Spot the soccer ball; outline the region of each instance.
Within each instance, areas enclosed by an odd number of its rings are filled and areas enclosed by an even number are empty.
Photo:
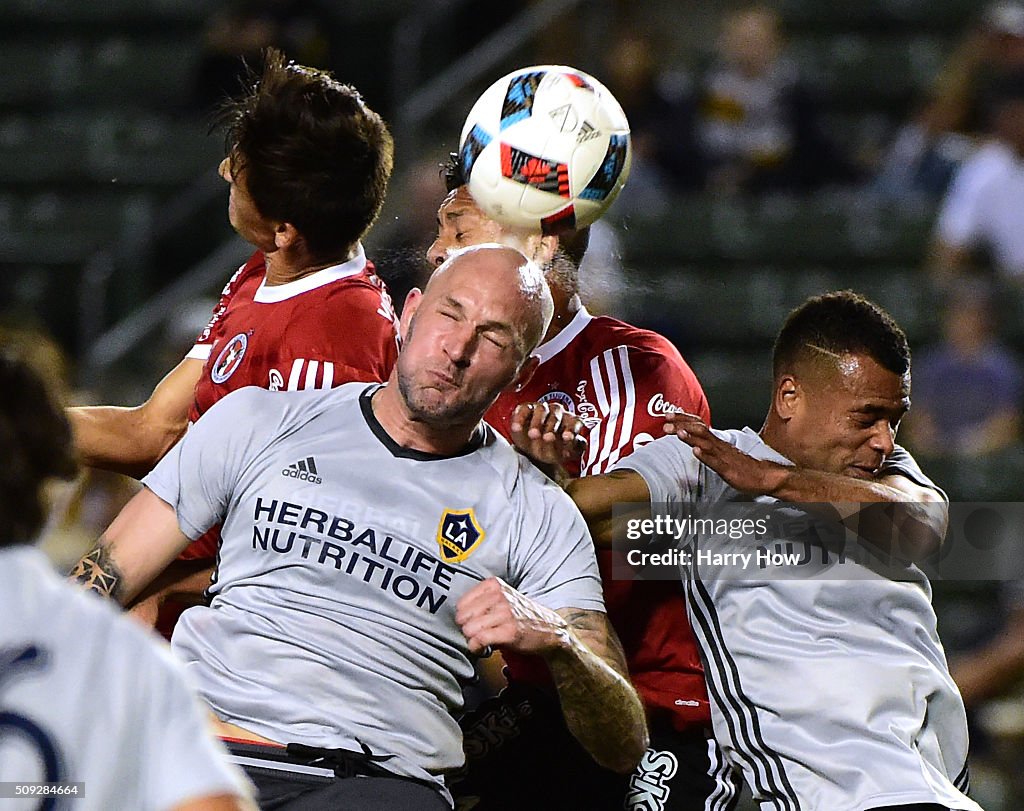
[[[551,234],[592,224],[607,210],[627,180],[631,161],[630,131],[625,113],[608,89],[588,74],[566,66],[535,66],[513,71],[490,86],[474,104],[465,122],[460,138],[459,163],[474,200],[487,216],[505,225]]]

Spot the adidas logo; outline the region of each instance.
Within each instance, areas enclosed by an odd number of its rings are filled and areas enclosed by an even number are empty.
[[[581,144],[587,141],[592,140],[601,136],[601,131],[585,120],[580,127],[576,137],[577,144]]]
[[[321,484],[323,480],[319,477],[314,458],[311,456],[285,467],[281,472],[282,475],[315,484]]]

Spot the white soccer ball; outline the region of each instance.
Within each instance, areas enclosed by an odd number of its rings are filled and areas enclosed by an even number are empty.
[[[491,85],[472,107],[461,133],[459,155],[461,168],[475,202],[491,218],[505,225],[551,234],[592,224],[607,210],[625,184],[631,164],[631,145],[628,121],[619,103],[605,86],[582,71],[563,66],[534,66],[512,72]]]

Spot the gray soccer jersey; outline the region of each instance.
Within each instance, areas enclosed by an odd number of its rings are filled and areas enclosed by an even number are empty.
[[[950,676],[937,632],[929,582],[916,566],[907,565],[896,580],[885,577],[854,561],[815,566],[779,564],[742,573],[724,568],[741,566],[737,559],[713,558],[714,553],[753,552],[751,540],[702,535],[698,542],[705,556],[692,555],[685,577],[690,618],[705,663],[715,734],[733,763],[741,768],[762,809],[785,811],[854,811],[892,805],[934,803],[953,809],[981,810],[959,790],[966,789],[968,740],[964,705]],[[674,436],[650,442],[616,467],[636,470],[646,480],[654,503],[667,504],[670,513],[682,515],[688,506],[750,502],[694,457],[691,448]],[[752,457],[790,464],[749,429],[715,433]],[[931,485],[902,448],[887,463],[919,483]],[[769,532],[767,546],[774,548],[787,540],[785,522]],[[763,496],[755,500],[769,504],[775,501]]]
[[[26,546],[0,550],[0,751],[0,781],[84,783],[84,794],[59,797],[56,808],[72,811],[109,811],[113,809],[164,811],[199,797],[226,794],[248,795],[251,790],[243,775],[228,763],[224,748],[209,735],[205,708],[185,686],[185,675],[164,644],[118,613],[105,601],[87,594],[58,579],[41,553]],[[5,800],[0,807],[41,808],[38,800]]]
[[[201,691],[221,718],[275,741],[360,750],[360,744],[390,758],[381,765],[401,775],[436,779],[462,763],[461,735],[454,716],[461,708],[461,683],[475,674],[467,643],[454,619],[457,600],[483,579],[495,575],[546,607],[604,610],[593,545],[581,516],[569,498],[487,427],[482,425],[466,453],[444,458],[399,447],[373,417],[370,396],[377,387],[355,382],[327,392],[270,393],[252,387],[229,395],[208,412],[144,482],[157,496],[174,506],[181,529],[194,539],[219,520],[224,524],[212,605],[186,610],[173,635],[173,648],[187,663]]]

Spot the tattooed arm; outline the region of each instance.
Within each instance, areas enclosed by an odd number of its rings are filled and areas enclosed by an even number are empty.
[[[634,770],[648,745],[648,734],[643,706],[628,677],[624,653],[620,642],[605,613],[591,610],[565,609],[557,612],[569,628],[564,643],[545,657],[557,688],[568,727],[599,764],[622,774]]]
[[[179,529],[174,509],[148,489],[143,489],[125,506],[91,551],[82,557],[71,572],[70,577],[87,588],[125,605],[157,576],[189,543],[189,539]]]
[[[543,657],[551,669],[568,727],[600,766],[622,773],[634,769],[648,745],[648,733],[642,703],[628,679],[624,655],[619,640],[603,612],[570,608],[553,611],[528,598],[497,578],[489,578],[465,594],[457,606],[456,619],[468,641],[471,652],[479,654],[492,647]]]

